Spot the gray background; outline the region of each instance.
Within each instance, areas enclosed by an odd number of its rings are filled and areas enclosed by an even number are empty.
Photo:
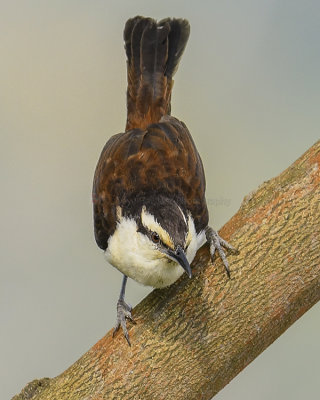
[[[106,139],[124,128],[126,77],[122,32],[126,18],[139,14],[162,18],[168,16],[182,16],[190,19],[192,34],[175,81],[172,112],[189,126],[203,159],[207,175],[207,195],[212,224],[218,229],[237,211],[244,196],[265,180],[279,174],[319,138],[320,66],[319,43],[319,24],[320,6],[318,1],[151,1],[143,0],[129,1],[87,0],[23,1],[11,0],[0,4],[0,64],[1,200],[0,359],[0,399],[8,399],[34,378],[57,375],[75,361],[113,326],[121,276],[119,272],[106,264],[102,253],[95,245],[92,228],[91,185],[95,164]],[[304,316],[218,395],[216,399],[318,399],[320,311],[319,304]],[[150,290],[130,281],[127,296],[129,302],[135,306]]]

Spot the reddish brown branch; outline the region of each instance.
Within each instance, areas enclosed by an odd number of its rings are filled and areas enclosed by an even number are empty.
[[[199,251],[193,267],[194,279],[183,278],[167,289],[155,290],[134,309],[133,314],[138,324],[129,329],[133,347],[128,346],[120,333],[114,340],[110,332],[68,369],[56,378],[31,382],[16,399],[50,400],[111,399],[175,399],[210,399],[320,298],[320,141],[279,176],[261,185],[256,191],[245,198],[238,213],[224,226],[220,234],[240,249],[240,255],[230,257],[232,279],[228,280],[219,259],[213,266],[208,260],[208,250],[205,246]]]

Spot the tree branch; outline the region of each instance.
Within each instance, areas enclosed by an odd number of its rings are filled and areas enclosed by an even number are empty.
[[[131,349],[120,333],[113,340],[111,331],[68,369],[56,378],[31,382],[14,400],[45,400],[160,399],[173,400],[186,399],[210,399],[279,336],[320,298],[320,140],[291,166],[277,177],[261,185],[256,191],[245,198],[238,212],[219,233],[241,251],[239,256],[230,256],[231,280],[227,278],[220,259],[213,266],[209,259],[207,246],[200,249],[193,265],[194,277],[190,281],[186,276],[167,289],[155,290],[132,311],[138,325],[130,326]]]

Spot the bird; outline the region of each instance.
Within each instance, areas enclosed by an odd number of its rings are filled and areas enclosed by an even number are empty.
[[[132,307],[125,302],[125,292],[128,277],[142,284],[156,288],[163,288],[171,285],[184,273],[192,277],[191,264],[199,248],[208,243],[212,260],[216,250],[223,262],[227,274],[230,279],[230,270],[225,251],[238,251],[208,225],[209,218],[205,195],[206,183],[203,165],[190,132],[184,123],[171,115],[171,99],[174,75],[186,46],[190,32],[190,23],[184,18],[168,18],[158,21],[148,17],[137,16],[126,21],[124,32],[124,42],[127,61],[127,117],[125,131],[112,136],[104,146],[95,169],[92,192],[95,240],[105,254],[106,260],[123,274],[121,289],[117,305],[117,316],[113,336],[121,327],[127,342],[131,345],[127,328],[127,320],[135,323],[131,313]]]

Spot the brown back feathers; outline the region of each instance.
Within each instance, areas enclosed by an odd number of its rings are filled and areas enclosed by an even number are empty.
[[[110,236],[114,233],[118,220],[117,207],[120,206],[125,217],[138,219],[143,205],[148,205],[153,210],[157,210],[155,217],[161,219],[163,214],[170,220],[173,211],[163,210],[164,204],[175,203],[185,216],[192,215],[197,234],[208,225],[208,213],[205,197],[205,177],[201,160],[191,136],[184,123],[169,115],[172,79],[184,50],[188,39],[190,30],[188,21],[181,19],[166,19],[159,22],[149,18],[135,17],[126,23],[124,34],[128,68],[128,91],[127,95],[128,111],[126,132],[115,135],[107,142],[101,154],[95,173],[93,189],[95,236],[98,246],[105,250]],[[167,226],[165,221],[163,226]]]

